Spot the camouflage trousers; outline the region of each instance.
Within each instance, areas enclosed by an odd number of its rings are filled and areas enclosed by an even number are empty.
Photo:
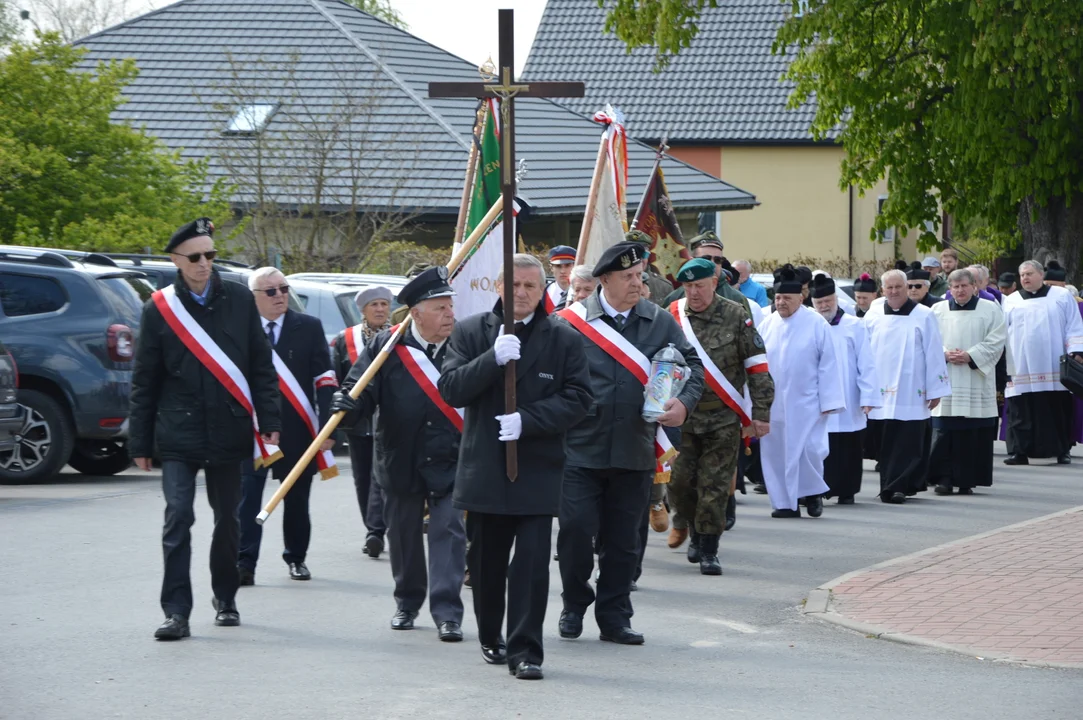
[[[736,470],[741,443],[741,429],[738,422],[718,430],[701,434],[683,430],[679,454],[674,463],[668,494],[671,504],[678,514],[687,520],[694,520],[694,529],[698,534],[721,535],[725,525],[725,515],[732,479]]]

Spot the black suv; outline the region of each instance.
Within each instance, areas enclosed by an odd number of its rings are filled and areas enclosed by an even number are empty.
[[[154,290],[140,272],[111,265],[76,261],[47,250],[0,246],[0,339],[13,356],[19,372],[18,401],[26,410],[15,447],[0,451],[0,482],[23,483],[50,479],[66,464],[85,474],[110,475],[126,469],[130,462],[125,445],[134,350],[143,304]]]

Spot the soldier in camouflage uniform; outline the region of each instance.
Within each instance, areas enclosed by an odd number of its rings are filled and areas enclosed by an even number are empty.
[[[717,556],[719,540],[725,526],[725,513],[741,444],[742,431],[738,416],[706,385],[701,399],[682,427],[680,453],[675,461],[668,493],[677,513],[694,523],[687,559],[699,563],[703,575],[722,575],[722,568]],[[746,371],[746,361],[765,354],[763,342],[743,307],[715,294],[717,283],[714,263],[699,257],[683,265],[678,276],[687,293],[686,315],[696,337],[708,356],[739,394],[748,383],[752,404],[750,433],[758,437],[766,434],[774,391],[773,381],[766,369],[766,359]],[[680,310],[675,302],[669,310],[676,316]]]
[[[705,258],[715,263],[715,275],[720,278],[719,286],[716,292],[720,296],[742,305],[751,316],[752,310],[746,297],[737,289],[731,286],[723,277],[723,267],[730,267],[723,254],[723,245],[714,232],[708,231],[692,238],[689,242],[689,248],[693,258]],[[676,288],[665,297],[665,307],[685,296],[684,286]]]

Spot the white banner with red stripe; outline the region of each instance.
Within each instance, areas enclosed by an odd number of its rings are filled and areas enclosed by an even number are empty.
[[[347,351],[351,364],[356,363],[360,353],[365,345],[365,340],[362,328],[362,324],[360,324],[347,328],[345,332],[345,342]]]
[[[177,296],[173,284],[152,293],[152,299],[166,322],[185,346],[213,375],[251,416],[254,438],[253,462],[256,468],[268,466],[281,457],[282,453],[277,446],[264,443],[261,437],[248,382],[239,368],[235,364],[194,319]]]
[[[556,311],[557,307],[561,300],[562,292],[557,282],[552,282],[546,289],[544,297],[545,308],[547,313],[551,314]]]
[[[299,382],[276,351],[272,350],[273,362],[279,377],[279,388],[283,396],[290,404],[305,423],[312,438],[315,439],[319,431],[319,421],[316,412]],[[336,462],[331,451],[321,451],[317,456],[317,464],[321,477],[326,480],[339,474]],[[333,382],[333,370],[318,377],[315,381],[316,388],[326,386],[325,378],[329,373]]]
[[[440,375],[439,371],[424,351],[408,346],[400,342],[393,348],[409,373],[429,398],[457,429],[461,433],[463,429],[464,411],[459,408],[454,408],[444,401],[440,395],[437,386]]]
[[[597,345],[626,369],[645,387],[648,381],[650,369],[650,362],[645,355],[619,333],[599,318],[587,322],[586,317],[586,307],[577,302],[557,313]],[[662,427],[657,426],[655,441],[655,453],[658,466],[663,466],[677,454]]]

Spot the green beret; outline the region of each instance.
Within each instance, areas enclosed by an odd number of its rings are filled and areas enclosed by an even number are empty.
[[[654,242],[653,238],[641,230],[637,229],[632,229],[625,234],[625,242],[633,242],[645,245],[649,248]]]
[[[715,276],[715,264],[711,261],[704,258],[697,258],[688,261],[681,267],[677,275],[678,281],[684,283],[710,278]]]
[[[694,251],[697,248],[702,245],[714,246],[722,250],[724,249],[723,243],[713,231],[708,231],[692,238],[689,242],[689,248]]]

